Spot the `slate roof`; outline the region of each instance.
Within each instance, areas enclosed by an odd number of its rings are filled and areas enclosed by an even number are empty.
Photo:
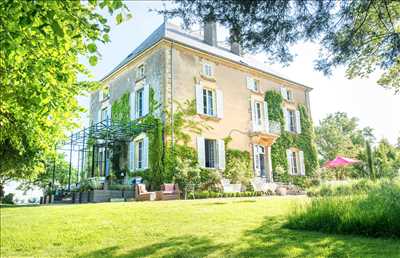
[[[179,43],[187,46],[234,62],[246,66],[250,67],[275,76],[285,80],[302,86],[308,89],[312,89],[310,87],[294,81],[287,77],[272,70],[265,64],[248,57],[239,56],[233,53],[228,49],[209,45],[203,42],[201,38],[189,34],[173,24],[169,23],[163,23],[122,61],[121,63],[117,65],[114,69],[100,80],[103,81],[128,63],[140,54],[161,40],[164,39]]]

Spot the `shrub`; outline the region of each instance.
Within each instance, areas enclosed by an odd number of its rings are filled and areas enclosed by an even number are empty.
[[[379,188],[383,184],[388,182],[387,179],[382,179],[377,181],[373,181],[368,179],[362,179],[360,180],[355,180],[350,182],[346,184],[336,185],[331,185],[325,184],[318,187],[313,187],[307,190],[307,194],[309,197],[328,196],[343,196],[353,194],[365,194],[372,190]]]
[[[14,194],[12,193],[8,193],[7,196],[6,194],[2,200],[2,203],[7,204],[14,204]]]
[[[220,185],[221,177],[221,176],[218,170],[212,169],[201,169],[200,172],[200,182],[199,186],[200,190],[217,191],[219,191],[220,190],[218,186]]]
[[[248,151],[243,151],[231,149],[226,149],[226,167],[224,171],[224,177],[229,179],[233,183],[240,183],[244,185],[248,185],[250,181],[253,176],[253,170],[252,170],[250,154]]]
[[[400,215],[400,180],[396,180],[391,182],[384,181],[377,187],[369,191],[368,194],[364,194],[318,198],[314,198],[311,202],[302,207],[298,207],[288,218],[287,227],[294,229],[316,230],[331,233],[337,233],[356,234],[375,237],[379,236],[394,237],[400,237],[400,220],[398,219]]]

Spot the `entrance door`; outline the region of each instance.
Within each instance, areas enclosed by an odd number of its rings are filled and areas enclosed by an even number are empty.
[[[254,163],[255,175],[261,177],[265,177],[266,175],[266,158],[265,153],[266,155],[265,148],[266,147],[259,145],[254,145],[253,150],[254,159]]]

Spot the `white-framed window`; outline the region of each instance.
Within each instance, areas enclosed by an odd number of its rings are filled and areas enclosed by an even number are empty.
[[[252,127],[254,132],[261,131],[269,132],[269,124],[268,111],[268,107],[267,102],[258,100],[254,97],[252,95],[250,104],[251,106],[251,113]]]
[[[136,118],[139,118],[143,116],[144,114],[144,88],[140,88],[142,89],[137,90],[135,94],[135,98],[136,98],[135,102]]]
[[[305,175],[304,155],[304,153],[305,152],[296,150],[290,149],[287,150],[288,171],[290,175]]]
[[[99,96],[99,102],[101,102],[108,99],[110,96],[110,90],[109,86],[105,86],[104,88],[99,89],[98,98]]]
[[[102,108],[101,111],[101,116],[100,121],[106,121],[108,123],[111,118],[111,111],[110,107],[107,106],[107,107]]]
[[[208,77],[214,77],[214,68],[212,64],[208,63],[203,63],[202,68],[202,74]]]
[[[197,141],[198,157],[199,165],[204,168],[225,169],[225,146],[223,140],[209,139],[205,139],[204,137],[198,136]]]
[[[203,114],[209,115],[210,116],[214,116],[216,115],[215,104],[215,93],[214,91],[209,89],[203,88]]]
[[[143,163],[144,159],[144,140],[142,139],[138,141],[137,140],[136,145],[137,146],[136,151],[135,149],[137,159],[136,160],[136,166],[135,166],[137,170],[139,170],[143,169],[144,165]]]
[[[197,113],[199,114],[216,117],[221,118],[223,118],[223,95],[221,90],[215,89],[204,88],[200,85],[196,85],[196,105]]]
[[[256,101],[255,104],[255,120],[257,121],[255,121],[257,125],[261,127],[263,123],[262,107],[262,103],[258,101]]]
[[[246,78],[247,86],[248,89],[255,92],[259,92],[260,90],[260,81],[252,77],[247,76]]]
[[[293,91],[284,87],[281,87],[280,90],[281,90],[281,94],[283,99],[288,101],[293,102],[294,98],[293,97]]]
[[[290,132],[297,133],[301,133],[300,113],[298,110],[284,108],[285,122],[285,130]]]
[[[142,64],[138,66],[137,71],[137,79],[141,79],[145,77],[145,64]]]
[[[129,169],[133,171],[134,170],[143,170],[148,168],[148,147],[149,149],[148,141],[148,137],[144,135],[142,135],[130,142],[129,147],[129,154],[128,158],[129,162]]]
[[[267,172],[266,163],[266,149],[264,146],[256,144],[254,144],[253,147],[253,158],[255,174],[256,176],[265,177]]]
[[[217,145],[217,141],[213,139],[206,139],[204,140],[205,146],[205,167],[210,168],[217,168],[217,158],[218,160],[217,153],[218,152]]]
[[[289,131],[294,132],[296,132],[296,121],[295,110],[288,109],[288,119],[289,127]]]

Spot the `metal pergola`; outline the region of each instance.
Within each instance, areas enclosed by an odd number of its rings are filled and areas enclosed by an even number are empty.
[[[107,161],[107,148],[109,148],[116,144],[127,143],[137,136],[142,132],[146,132],[154,128],[155,124],[147,124],[142,121],[131,121],[127,122],[119,121],[114,121],[111,119],[106,119],[96,123],[77,132],[71,134],[68,140],[61,143],[57,149],[63,151],[69,151],[69,163],[68,186],[68,192],[71,188],[72,158],[74,153],[77,153],[77,171],[78,179],[81,172],[84,171],[84,164],[88,154],[91,152],[92,154],[91,174],[94,174],[95,163],[94,154],[96,148],[104,148],[105,157],[104,158],[104,169],[106,172]],[[53,186],[54,184],[54,174],[53,176]]]

